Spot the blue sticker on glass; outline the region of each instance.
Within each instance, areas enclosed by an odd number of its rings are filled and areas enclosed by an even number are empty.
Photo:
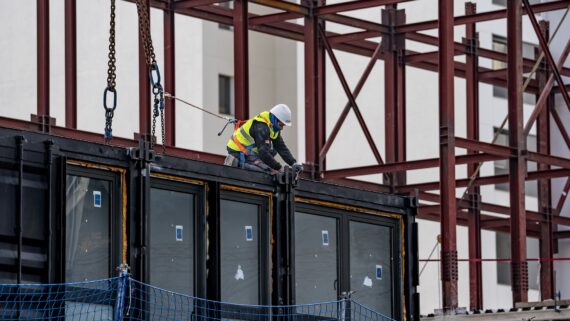
[[[252,226],[245,226],[245,231],[246,241],[253,241],[253,231]]]
[[[329,246],[329,234],[327,230],[322,230],[322,242],[323,246]]]
[[[93,201],[94,207],[99,208],[102,206],[102,199],[101,192],[99,191],[94,191],[93,194]]]
[[[175,229],[176,231],[176,241],[183,241],[183,226],[181,225],[176,225]]]
[[[382,278],[382,265],[376,265],[376,279],[381,280]]]

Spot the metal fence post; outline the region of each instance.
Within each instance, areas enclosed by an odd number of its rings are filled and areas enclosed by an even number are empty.
[[[119,273],[119,279],[117,289],[117,295],[115,303],[114,316],[113,320],[118,321],[123,321],[123,310],[125,298],[125,290],[127,281],[129,277],[128,269],[129,271],[128,265],[122,264],[118,267]]]

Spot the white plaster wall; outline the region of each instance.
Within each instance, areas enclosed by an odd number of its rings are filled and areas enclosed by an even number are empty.
[[[2,27],[0,31],[0,61],[4,62],[0,74],[0,112],[1,116],[26,120],[30,120],[30,114],[36,114],[37,108],[37,87],[36,83],[37,67],[37,50],[36,45],[37,41],[36,18],[36,0],[23,0],[21,1],[0,1],[0,19]]]

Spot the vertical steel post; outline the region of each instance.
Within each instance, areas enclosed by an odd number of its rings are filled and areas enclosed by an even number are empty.
[[[475,140],[479,140],[479,97],[478,60],[477,49],[479,45],[478,40],[478,36],[475,23],[468,23],[466,26],[466,35],[464,42],[468,49],[466,56],[466,69],[465,73],[466,83],[466,105],[467,139]],[[468,210],[469,256],[470,259],[481,259],[481,238],[480,203],[481,199],[479,186],[472,186],[468,192],[469,202]],[[478,310],[483,308],[482,287],[482,269],[481,262],[469,262],[470,298],[470,310]],[[476,15],[476,4],[472,2],[465,3],[465,15]],[[478,176],[476,163],[469,163],[467,166],[467,174],[469,177]],[[475,154],[475,151],[467,150],[467,154]]]
[[[382,44],[384,52],[385,76],[385,129],[386,163],[402,162],[406,160],[405,115],[405,39],[404,34],[398,34],[394,33],[395,27],[405,23],[405,10],[396,10],[396,5],[391,5],[382,11],[382,24],[390,26],[390,33],[384,33],[382,39]],[[385,182],[393,188],[396,186],[405,185],[406,179],[406,172],[399,172],[392,175],[385,175],[390,182]]]
[[[454,25],[453,0],[439,0],[439,31],[439,113],[440,135],[440,202],[441,206],[442,270],[443,309],[448,311],[457,308],[458,303],[457,278],[456,225],[457,221],[455,165],[454,98]]]
[[[233,15],[234,37],[234,60],[235,108],[235,118],[245,120],[249,118],[249,83],[248,44],[248,0],[235,0],[234,3]]]
[[[151,140],[155,137],[150,137],[151,133],[151,103],[150,94],[151,96],[149,81],[149,68],[146,63],[144,43],[140,28],[139,29],[139,133],[140,137],[135,134],[135,138],[148,138]],[[150,29],[150,13],[149,0],[144,0],[147,4],[147,12],[149,16],[149,31]]]
[[[552,213],[551,186],[551,181],[548,179],[541,179],[537,181],[539,212],[548,216],[546,222],[541,224],[540,253],[540,257],[548,260],[540,261],[540,287],[542,300],[553,299],[554,295],[553,262],[548,259],[553,257],[553,226],[551,218]],[[537,151],[542,154],[550,154],[550,128],[549,124],[550,116],[549,110],[553,102],[553,96],[551,93],[546,103],[547,108],[543,108],[537,118]],[[539,93],[544,89],[548,80],[548,65],[544,59],[541,63],[541,67],[537,73],[536,77],[538,84]],[[549,40],[549,23],[546,21],[540,21],[539,25],[544,38]],[[537,170],[549,170],[550,166],[546,164],[538,163]],[[534,54],[538,59],[538,49]],[[540,94],[537,95],[538,101]]]
[[[526,260],[526,225],[525,208],[526,140],[523,134],[523,94],[522,90],[523,80],[522,33],[522,0],[509,0],[507,4],[507,35],[508,43],[507,62],[508,110],[509,144],[515,151],[515,156],[510,157],[509,164],[510,208],[511,232],[511,275],[513,299],[513,304],[517,302],[526,302],[528,298],[528,266]]]
[[[77,77],[76,28],[76,0],[65,0],[65,126],[68,128],[77,129]]]
[[[16,235],[18,244],[17,245],[17,284],[20,284],[22,280],[22,261],[23,239],[23,197],[24,193],[23,189],[24,179],[24,143],[26,142],[26,138],[23,136],[16,136],[17,151],[18,165],[18,187],[17,198],[16,202],[17,208],[16,215],[17,213],[16,224]]]
[[[176,95],[175,90],[175,14],[173,10],[173,1],[170,1],[168,10],[164,10],[164,50],[165,70],[164,74],[165,82],[165,91],[173,95]],[[165,142],[162,143],[167,146],[175,146],[176,132],[176,124],[175,120],[176,110],[175,99],[165,99]]]
[[[324,160],[319,161],[319,153],[325,142],[325,125],[326,121],[324,104],[325,90],[325,56],[324,47],[321,41],[319,41],[319,27],[324,29],[324,25],[315,14],[315,8],[324,4],[324,0],[302,0],[301,4],[309,8],[309,14],[304,18],[304,32],[305,36],[304,47],[305,91],[305,139],[306,161],[310,168],[313,176],[319,177],[319,173],[323,171],[325,165]]]
[[[45,118],[49,119],[50,111],[50,103],[49,94],[50,90],[49,83],[49,0],[37,0],[37,75],[37,114],[39,121],[43,124],[43,119]]]

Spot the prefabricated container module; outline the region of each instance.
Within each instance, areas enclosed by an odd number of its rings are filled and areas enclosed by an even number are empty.
[[[115,147],[37,133],[0,128],[0,283],[58,283],[102,279],[116,275],[116,267],[123,263],[130,265],[133,278],[169,290],[207,299],[251,305],[287,305],[329,301],[348,296],[376,311],[395,319],[418,320],[419,306],[417,257],[416,198],[378,193],[302,179],[296,182],[291,172],[276,177],[211,163],[156,154],[143,142],[136,148]]]

